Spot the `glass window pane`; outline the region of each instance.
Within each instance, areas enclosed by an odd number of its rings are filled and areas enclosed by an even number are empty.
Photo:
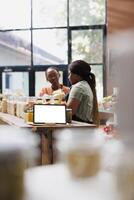
[[[23,65],[30,65],[31,61],[31,53],[30,36],[30,31],[10,31],[6,32],[0,32],[0,66],[4,66]]]
[[[3,92],[8,89],[14,91],[14,92],[17,91],[27,96],[28,96],[29,92],[28,89],[29,91],[29,87],[28,85],[29,81],[28,76],[28,72],[3,72],[2,75],[2,90]]]
[[[102,63],[103,57],[103,34],[102,30],[79,30],[75,31],[72,31],[72,60],[81,59],[82,59],[90,63]]]
[[[1,29],[20,28],[30,28],[30,24],[31,20],[30,19],[30,0],[0,0],[0,27]]]
[[[91,65],[92,72],[95,74],[96,78],[96,85],[97,95],[98,101],[102,100],[103,96],[103,66],[101,65]]]
[[[33,27],[47,27],[66,26],[67,24],[67,0],[33,0]]]
[[[53,30],[35,30],[33,33],[33,45],[34,43],[33,50],[34,64],[63,64],[67,63],[67,30],[61,29],[55,29]]]
[[[39,72],[36,72],[35,75],[35,95],[38,96],[39,94],[39,93],[43,87],[49,87],[51,85],[46,79],[45,72],[41,72],[43,71]],[[60,71],[60,77],[59,81],[62,85],[63,83],[63,73],[64,72]]]
[[[77,0],[77,3],[76,0],[70,0],[70,5],[69,9],[70,13],[70,25],[74,26],[87,25],[104,24],[105,24],[105,1],[107,0],[87,0],[81,1],[83,0]]]

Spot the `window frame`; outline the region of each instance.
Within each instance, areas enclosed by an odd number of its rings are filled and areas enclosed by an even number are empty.
[[[99,65],[101,64],[103,67],[103,96],[105,96],[107,92],[106,87],[106,74],[107,76],[106,67],[106,37],[107,33],[106,28],[106,24],[86,26],[69,26],[69,0],[67,0],[67,26],[65,27],[47,27],[33,28],[33,15],[32,4],[33,4],[32,0],[31,1],[31,11],[30,9],[31,15],[31,26],[30,28],[22,29],[12,29],[0,30],[0,32],[13,31],[22,31],[26,30],[30,31],[31,35],[31,63],[30,65],[14,66],[4,66],[0,67],[0,90],[2,93],[2,73],[6,71],[17,72],[28,72],[29,74],[29,96],[35,96],[35,72],[41,71],[45,71],[48,67],[53,66],[51,65],[34,65],[33,62],[33,31],[39,29],[37,30],[44,29],[67,29],[67,46],[68,50],[67,61],[69,63],[65,64],[52,65],[58,67],[60,69],[59,70],[63,71],[63,84],[68,85],[69,87],[68,74],[68,65],[70,62],[71,64],[72,56],[71,42],[72,42],[71,36],[71,32],[74,30],[86,30],[91,29],[89,30],[95,29],[99,29],[103,31],[103,61],[102,63],[90,63],[88,64],[95,65]],[[107,12],[105,15],[106,16]]]

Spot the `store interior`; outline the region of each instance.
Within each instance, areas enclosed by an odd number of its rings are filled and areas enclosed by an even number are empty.
[[[133,105],[134,99],[133,88],[134,82],[133,76],[134,68],[134,2],[130,0],[76,0],[31,0],[5,0],[0,7],[0,56],[0,200],[101,200],[134,200],[134,165],[133,161],[134,145]]]

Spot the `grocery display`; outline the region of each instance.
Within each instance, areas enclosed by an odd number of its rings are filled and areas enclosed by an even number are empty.
[[[0,103],[0,110],[1,112],[10,114],[16,116],[25,120],[25,122],[33,122],[33,105],[36,104],[64,104],[66,103],[64,99],[65,95],[65,94],[61,89],[57,89],[59,90],[54,91],[52,95],[44,95],[43,97],[29,96],[25,96],[21,94],[11,94],[11,91],[10,94],[1,94]],[[67,109],[67,118],[68,123],[71,123],[72,119],[72,111]]]

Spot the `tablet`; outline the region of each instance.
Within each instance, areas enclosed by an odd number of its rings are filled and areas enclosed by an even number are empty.
[[[66,106],[61,104],[34,104],[33,111],[33,123],[36,124],[65,124],[66,122]]]

